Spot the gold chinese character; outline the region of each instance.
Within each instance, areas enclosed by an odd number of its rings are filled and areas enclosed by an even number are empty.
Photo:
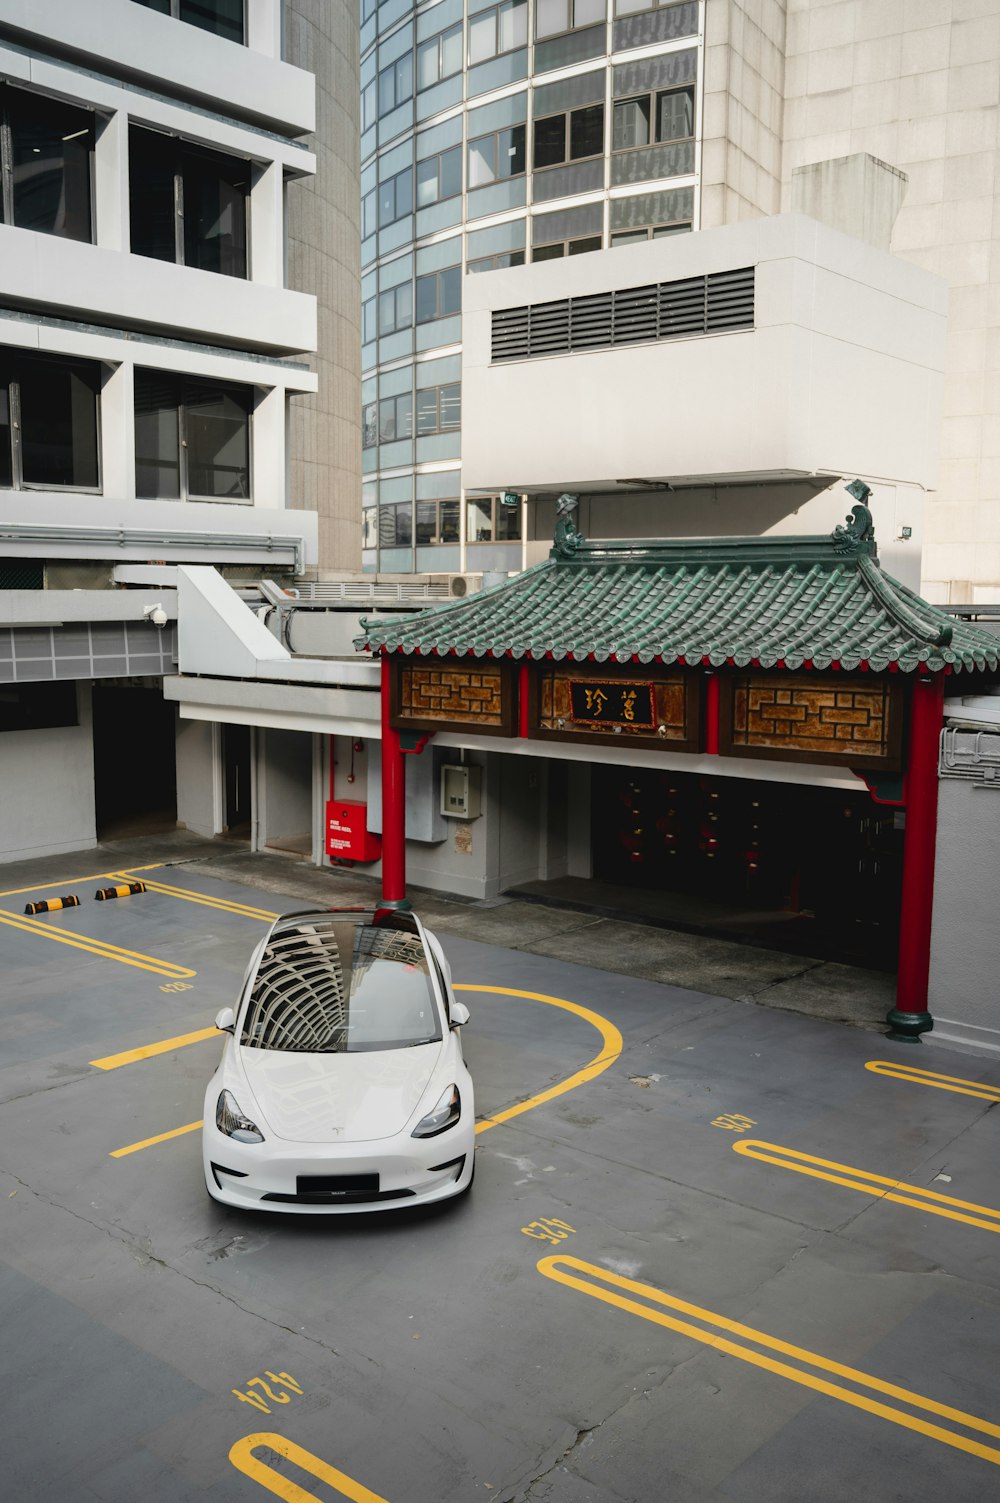
[[[592,711],[595,717],[602,713],[607,697],[606,693],[602,690],[598,688],[594,689],[586,688],[585,693],[587,710]]]
[[[634,708],[636,697],[636,692],[633,688],[623,691],[622,699],[624,720],[631,722],[634,720]]]

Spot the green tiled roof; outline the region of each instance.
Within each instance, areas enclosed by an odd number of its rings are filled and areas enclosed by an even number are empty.
[[[880,570],[868,511],[859,505],[849,523],[828,536],[589,542],[563,523],[549,559],[503,583],[455,602],[368,623],[356,646],[376,652],[583,660],[697,663],[824,668],[917,669],[998,669],[1000,639],[981,629],[953,619]]]

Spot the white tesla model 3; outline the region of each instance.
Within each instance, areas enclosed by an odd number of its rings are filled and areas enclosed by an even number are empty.
[[[464,1063],[459,1030],[470,1014],[452,995],[450,969],[439,943],[410,912],[376,909],[305,910],[280,916],[253,953],[236,1010],[222,1009],[215,1026],[229,1036],[206,1093],[203,1132],[204,1173],[209,1196],[227,1206],[304,1213],[384,1210],[438,1201],[467,1191],[473,1179],[475,1118],[472,1081]]]

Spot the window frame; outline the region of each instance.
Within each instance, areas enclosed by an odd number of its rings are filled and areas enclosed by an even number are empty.
[[[443,383],[432,387],[417,388],[414,409],[414,435],[419,439],[436,435],[461,432],[461,380]],[[445,393],[457,390],[457,416],[454,421],[445,423],[443,417],[446,399]],[[434,427],[421,428],[421,404],[429,397],[433,398]]]
[[[412,389],[377,399],[377,432],[379,445],[401,442],[412,442],[414,435],[414,403]],[[389,437],[384,436],[382,410],[391,403],[393,408],[393,422],[395,429],[399,428],[398,403],[408,404],[410,433],[395,432]]]
[[[527,173],[528,154],[527,149],[527,125],[523,121],[468,139],[466,146],[466,192],[472,192],[523,176]],[[512,135],[519,130],[524,134],[521,144],[523,164],[519,171],[503,174],[499,173],[500,155],[499,139],[501,135]],[[486,140],[493,141],[493,176],[486,181],[473,184],[473,179],[471,150]],[[513,153],[508,152],[508,161]]]
[[[640,92],[612,100],[611,154],[618,155],[631,151],[648,150],[660,145],[666,145],[695,140],[697,127],[696,116],[697,103],[695,85],[688,83]],[[615,118],[619,108],[627,105],[640,103],[645,100],[648,105],[649,138],[645,142],[624,146],[615,146]],[[660,100],[668,95],[688,94],[691,105],[691,131],[688,135],[659,138]]]
[[[609,248],[617,248],[630,243],[635,243],[642,239],[667,238],[671,235],[693,231],[692,220],[679,220],[655,225],[639,226],[611,230],[609,234]]]
[[[412,216],[415,210],[414,197],[414,165],[409,165],[377,185],[376,193],[377,230],[381,231],[407,217]],[[382,193],[391,186],[393,198],[393,217],[383,220],[382,215]],[[399,180],[409,177],[409,207],[399,211]]]
[[[471,259],[466,262],[466,274],[478,274],[496,269],[505,269],[516,266],[522,266],[526,264],[526,249],[518,248],[513,250],[498,252],[485,256]]]
[[[254,422],[255,388],[251,383],[211,380],[189,373],[136,366],[135,375],[147,369],[160,378],[175,380],[180,394],[177,405],[178,463],[178,496],[172,497],[139,495],[137,474],[139,462],[138,452],[135,459],[136,479],[136,499],[143,502],[149,500],[182,503],[253,506],[254,502]],[[243,497],[209,496],[190,490],[190,457],[187,433],[187,407],[186,393],[188,382],[221,389],[223,394],[235,388],[248,392],[246,417],[247,473],[247,495]],[[138,415],[133,404],[133,426]]]
[[[461,20],[422,42],[417,44],[414,50],[414,91],[415,95],[440,83],[447,79],[461,74],[465,49],[462,43],[463,22]],[[457,32],[460,38],[458,67],[447,73],[443,72],[444,62],[444,43],[446,38],[453,36]],[[420,84],[420,56],[429,52],[431,48],[436,48],[437,56],[436,76],[433,81],[425,84]]]
[[[461,263],[456,263],[452,266],[443,268],[416,276],[413,305],[414,327],[429,324],[444,318],[461,315]],[[421,284],[425,285],[433,280],[435,285],[435,312],[429,317],[420,317],[420,292]],[[453,308],[441,305],[446,301],[442,296],[443,280],[450,273],[454,275],[457,292],[457,306]]]
[[[503,505],[502,496],[497,493],[489,495],[465,496],[465,513],[466,545],[472,547],[493,544],[519,543],[523,541],[522,499],[519,494],[516,507],[507,507]],[[490,526],[490,537],[473,538],[469,523],[471,508],[482,505],[487,502],[491,503]],[[498,536],[497,517],[505,513],[516,519],[516,536]]]
[[[415,163],[414,184],[414,212],[430,207],[435,204],[445,202],[462,195],[463,187],[463,161],[464,155],[461,142],[455,145],[420,159]],[[444,178],[443,162],[445,157],[457,156],[458,170],[458,186],[453,192],[441,193],[425,202],[421,201],[419,196],[421,167],[429,163],[436,163],[436,181],[440,185]]]
[[[0,382],[0,389],[7,390],[10,427],[11,486],[0,487],[0,493],[29,491],[74,494],[103,495],[102,410],[101,398],[103,385],[100,362],[12,347],[7,351],[11,357],[11,375],[6,383]],[[23,431],[21,401],[21,381],[18,374],[18,363],[26,360],[30,364],[82,367],[93,382],[94,410],[94,438],[97,478],[94,486],[53,484],[24,478]]]
[[[95,155],[97,111],[83,104],[70,104],[51,95],[31,89],[19,87],[17,83],[4,79],[0,84],[0,224],[13,228],[18,228],[15,218],[13,170],[13,143],[10,102],[12,96],[26,96],[30,101],[49,103],[57,109],[68,109],[89,117],[88,170],[87,176],[89,233],[87,237],[61,235],[56,232],[40,230],[29,232],[47,234],[79,244],[96,244],[96,194]]]
[[[531,262],[559,259],[574,255],[590,253],[603,248],[603,233],[568,237],[560,241],[545,241],[531,247]],[[537,251],[561,247],[561,255],[538,256]],[[584,244],[594,240],[598,241],[596,245]]]
[[[591,161],[604,155],[605,125],[605,105],[603,101],[596,101],[589,104],[578,106],[535,118],[532,129],[532,172],[544,172],[561,168],[576,162]],[[601,121],[600,144],[597,150],[581,156],[572,156],[572,116],[595,110],[601,111]],[[539,125],[555,120],[561,116],[563,120],[563,157],[558,161],[539,165],[536,160],[537,129]]]
[[[537,43],[550,41],[562,36],[567,36],[578,30],[582,30],[601,25],[606,25],[608,18],[608,0],[604,0],[604,17],[577,22],[576,17],[576,7],[580,0],[564,0],[569,20],[569,24],[561,29],[540,35],[538,29],[538,4],[536,0],[535,9],[535,24],[533,40]]]
[[[407,280],[392,287],[379,292],[372,301],[376,304],[375,322],[376,326],[375,337],[380,339],[390,337],[394,334],[414,328],[415,301],[412,282]],[[391,328],[382,329],[382,302],[391,298],[393,305],[393,324]],[[407,322],[400,322],[398,304],[400,292],[407,294],[409,299],[409,316]]]
[[[472,68],[517,51],[529,45],[530,35],[527,0],[499,0],[499,3],[485,6],[475,12],[468,15],[468,33],[466,49],[466,66]],[[489,13],[493,14],[494,47],[490,55],[474,60],[471,56],[471,48],[473,23],[485,17]],[[501,47],[502,33],[500,18],[502,12],[512,13],[518,10],[522,11],[524,19],[524,37],[508,47]]]
[[[418,547],[454,547],[461,543],[461,529],[462,507],[460,493],[453,496],[423,499],[417,498],[414,504],[415,510],[413,525],[414,544]],[[442,535],[442,507],[455,507],[454,537],[446,537]],[[429,538],[420,536],[421,521],[420,516],[421,508],[434,508],[434,518],[432,534]]]
[[[414,51],[412,48],[376,72],[377,97],[376,102],[377,113],[376,117],[379,121],[414,97],[415,85]],[[393,88],[393,104],[382,107],[383,80],[392,74]],[[409,93],[399,93],[399,71],[405,64],[409,64]]]
[[[222,36],[206,27],[200,27],[197,22],[190,21],[187,17],[182,17],[180,13],[181,0],[168,0],[169,6],[169,18],[193,25],[197,29],[205,31],[209,34],[219,36],[219,40],[231,41],[236,39]],[[247,0],[243,0],[242,8],[241,40],[234,45],[248,47],[247,34],[248,30],[247,21]],[[149,4],[147,0],[133,0],[145,8],[156,9],[156,7]],[[158,12],[163,15],[167,12]]]
[[[228,163],[246,167],[247,186],[243,196],[243,273],[211,270],[207,274],[224,276],[245,283],[251,281],[251,196],[255,163],[250,159],[203,146],[173,132],[162,131],[129,121],[129,171],[128,175],[130,242],[134,213],[132,195],[134,169],[140,155],[132,150],[133,138],[138,134],[150,138],[172,158],[174,256],[172,261],[133,249],[129,252],[145,259],[159,260],[163,264],[189,267],[186,257],[186,229],[188,221],[185,203],[185,180],[189,163],[198,160],[222,164]],[[203,271],[207,269],[193,265],[190,269]]]

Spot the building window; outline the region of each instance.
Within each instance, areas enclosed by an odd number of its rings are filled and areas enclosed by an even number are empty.
[[[460,145],[418,162],[416,169],[416,201],[419,208],[459,195],[462,190],[462,151]]]
[[[534,124],[533,165],[536,169],[560,165],[564,163],[601,155],[603,151],[604,123],[604,108],[601,103],[536,120]]]
[[[617,152],[656,143],[688,139],[694,135],[694,88],[686,87],[645,94],[636,98],[614,102],[612,150]]]
[[[418,277],[416,281],[416,323],[421,324],[461,312],[461,266],[454,266]]]
[[[191,146],[180,139],[133,126],[129,132],[131,250],[137,254],[238,278],[247,277],[247,223],[251,177],[251,162]]]
[[[461,72],[462,66],[462,26],[461,22],[423,43],[417,49],[417,91],[433,86],[441,80]]]
[[[204,30],[241,44],[245,42],[244,0],[134,0],[139,4],[165,15],[170,15]]]
[[[413,322],[413,292],[411,283],[407,282],[397,287],[389,289],[379,295],[378,302],[378,334],[383,337],[411,327]]]
[[[456,431],[461,427],[461,384],[456,382],[431,388],[417,390],[416,430],[418,437]]]
[[[380,229],[413,212],[413,168],[406,168],[378,186],[378,223]]]
[[[532,246],[532,261],[537,262],[596,251],[602,248],[602,236],[596,235]]]
[[[137,368],[135,372],[135,417],[136,493],[139,498],[247,502],[251,499],[250,456],[250,416],[254,389],[248,386],[203,381],[166,372]]]
[[[378,405],[375,400],[362,405],[362,441],[364,449],[376,447],[378,442]]]
[[[402,546],[409,546],[412,541],[412,503],[407,501],[390,505],[380,504],[378,508],[378,543],[383,548]]]
[[[525,173],[525,150],[526,128],[524,124],[517,125],[473,139],[468,144],[468,188],[472,189]]]
[[[0,347],[0,487],[88,490],[99,490],[98,394],[100,386],[100,366],[95,362],[47,358]]]
[[[0,704],[0,732],[35,730],[74,726],[79,725],[76,686],[74,682],[52,683],[15,683],[4,683]]]
[[[361,546],[363,550],[376,549],[378,540],[377,531],[377,508],[373,506],[363,508],[362,517],[362,533]]]
[[[521,536],[521,513],[520,498],[515,506],[507,506],[499,496],[471,497],[466,500],[467,543],[520,541]]]
[[[654,226],[620,231],[611,234],[610,243],[612,248],[644,241],[651,238],[664,238],[672,235],[691,231],[692,226],[690,222],[680,222],[675,224]]]
[[[456,497],[416,502],[416,544],[421,545],[457,544],[460,540],[460,500]]]
[[[378,75],[378,111],[381,118],[412,97],[413,91],[413,53],[408,52],[380,71]]]
[[[466,267],[467,273],[477,273],[516,266],[521,266],[525,264],[525,252],[521,250],[503,252],[469,261]]]
[[[470,66],[527,45],[527,0],[505,0],[505,3],[481,10],[470,17],[469,26],[468,60]]]
[[[361,130],[365,131],[375,124],[378,117],[378,83],[374,79],[363,88],[361,94]]]
[[[575,29],[606,21],[606,0],[536,0],[536,39],[540,40]]]
[[[2,165],[2,219],[9,225],[85,242],[92,240],[92,207],[91,169],[94,140],[94,117],[90,112],[66,106],[55,100],[18,89],[0,88],[0,161]]]
[[[362,237],[366,238],[375,232],[377,225],[377,212],[378,196],[377,191],[373,190],[363,196],[361,205],[362,213]]]
[[[378,404],[378,436],[380,442],[386,443],[413,438],[413,408],[411,392],[405,392],[397,395],[381,399]]]

